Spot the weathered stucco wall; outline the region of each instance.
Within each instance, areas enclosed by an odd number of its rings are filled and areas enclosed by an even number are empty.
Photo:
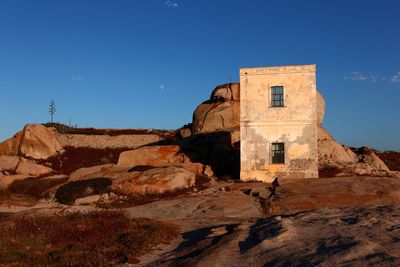
[[[240,84],[241,92],[240,113],[241,135],[241,180],[255,179],[268,182],[272,181],[276,176],[292,178],[311,178],[318,177],[317,132],[316,87],[315,65],[300,65],[296,66],[262,67],[258,68],[244,68],[240,70]],[[271,146],[272,142],[281,142],[285,144],[285,164],[271,164]],[[284,86],[284,107],[270,107],[272,86]]]

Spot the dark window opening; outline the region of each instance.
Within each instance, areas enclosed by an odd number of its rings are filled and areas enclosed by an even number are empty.
[[[282,86],[272,86],[271,89],[271,107],[284,107],[284,87]]]
[[[285,162],[284,147],[284,143],[272,143],[271,149],[272,159],[272,164],[284,164]]]

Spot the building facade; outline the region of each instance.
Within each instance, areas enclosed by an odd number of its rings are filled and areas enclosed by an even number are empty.
[[[241,171],[240,176],[242,180],[256,180],[271,182],[275,177],[286,178],[318,178],[317,128],[316,77],[316,65],[298,65],[296,66],[286,66],[247,68],[240,69],[240,93],[241,97],[240,106]]]

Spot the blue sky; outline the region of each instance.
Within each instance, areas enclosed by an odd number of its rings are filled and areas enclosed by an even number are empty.
[[[28,123],[49,121],[48,104],[54,98],[57,110],[55,120],[64,123],[71,122],[81,127],[148,128],[176,128],[191,121],[193,111],[199,103],[207,99],[215,86],[222,83],[239,81],[239,68],[244,67],[317,63],[317,84],[327,103],[324,125],[339,142],[354,146],[365,145],[380,149],[400,150],[400,103],[400,1],[391,0],[375,1],[330,1],[204,0],[47,0],[0,0],[0,141],[9,137]]]

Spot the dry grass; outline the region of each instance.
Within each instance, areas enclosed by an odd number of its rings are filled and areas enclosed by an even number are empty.
[[[49,158],[45,162],[50,165],[51,168],[62,174],[68,175],[74,171],[80,168],[89,167],[98,165],[109,164],[116,164],[118,160],[120,153],[124,151],[130,150],[132,149],[127,147],[123,148],[111,148],[101,149],[86,147],[68,147],[64,147],[65,152],[60,155]]]
[[[133,135],[154,134],[158,135],[162,138],[174,140],[177,139],[177,133],[174,131],[163,130],[149,129],[105,129],[87,128],[83,128],[71,127],[67,125],[59,123],[47,123],[43,126],[50,127],[54,127],[59,133],[66,134],[72,134],[95,135],[107,135],[111,136],[126,135]]]
[[[319,168],[319,177],[322,178],[327,178],[334,177],[338,174],[342,172],[342,171],[339,167],[335,166],[323,166],[325,167]]]
[[[109,266],[113,264],[130,263],[137,263],[140,256],[151,251],[157,244],[165,244],[176,238],[179,233],[177,226],[167,223],[146,219],[129,219],[123,213],[112,211],[98,211],[85,214],[75,213],[63,216],[19,217],[6,216],[0,217],[0,266]]]
[[[72,205],[76,199],[92,195],[97,195],[109,192],[109,187],[112,183],[109,178],[95,178],[90,180],[74,181],[70,182],[59,187],[56,192],[55,197],[59,203],[70,205]]]
[[[0,205],[11,207],[9,206],[32,206],[36,204],[38,200],[35,198],[31,196],[22,194],[13,194],[8,190],[0,190]],[[0,217],[0,221],[1,223],[1,219]]]
[[[23,180],[14,181],[9,188],[8,191],[11,194],[22,194],[30,196],[34,198],[34,199],[38,199],[43,198],[43,193],[47,190],[51,188],[61,184],[67,181],[68,177],[61,179],[34,178],[30,178]]]

